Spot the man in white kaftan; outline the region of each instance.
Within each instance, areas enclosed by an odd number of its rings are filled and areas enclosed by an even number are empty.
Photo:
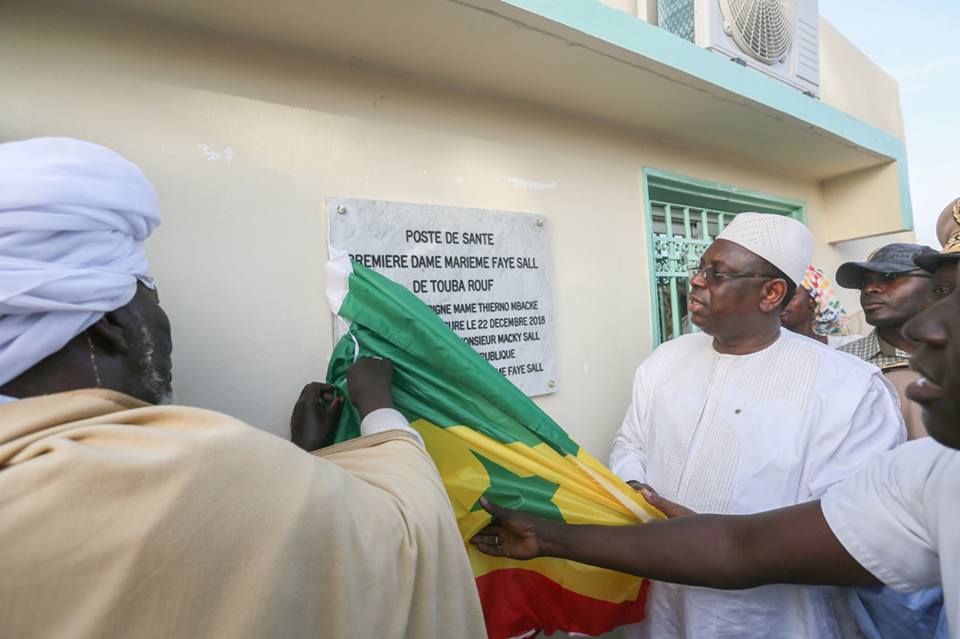
[[[692,279],[691,315],[704,332],[682,336],[662,345],[639,366],[634,382],[632,402],[614,442],[608,465],[618,476],[636,486],[644,483],[663,497],[697,512],[743,514],[783,507],[819,498],[831,485],[853,473],[878,454],[905,440],[904,425],[893,393],[878,368],[781,327],[775,309],[787,292],[771,301],[742,303],[768,271],[782,284],[792,269],[802,276],[811,255],[802,249],[807,231],[800,225],[773,229],[787,236],[772,249],[752,228],[738,236],[737,218],[709,249]],[[646,621],[628,629],[628,637],[840,637],[846,635],[848,619],[833,588],[778,585],[733,592],[653,582],[650,588]],[[762,226],[770,216],[742,214],[744,223]],[[780,248],[802,254],[784,256],[776,250]],[[755,291],[763,299],[765,284]]]
[[[960,638],[960,538],[955,534],[960,520],[960,282],[957,277],[957,264],[960,259],[960,229],[934,261],[916,258],[917,265],[934,273],[933,286],[936,301],[905,325],[904,334],[922,346],[911,357],[911,366],[922,376],[908,388],[908,398],[921,404],[929,436],[876,456],[861,470],[831,487],[822,499],[750,515],[690,515],[673,503],[648,492],[650,502],[672,516],[669,520],[630,526],[589,526],[562,524],[483,501],[482,506],[495,520],[471,539],[476,548],[487,555],[521,560],[554,557],[669,582],[739,590],[774,583],[811,584],[875,588],[882,584],[905,593],[942,585],[949,637]],[[931,625],[910,634],[906,625],[921,621],[914,613],[909,617],[889,617],[890,625],[871,628],[870,636],[907,639],[933,636]],[[743,622],[731,632],[703,634],[711,637],[748,630],[739,636],[795,637],[772,616],[763,628],[747,628]],[[664,637],[680,636],[666,631]]]

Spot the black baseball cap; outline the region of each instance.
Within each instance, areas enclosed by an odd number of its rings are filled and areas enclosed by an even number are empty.
[[[903,273],[918,270],[918,266],[914,261],[918,256],[933,255],[938,253],[930,247],[918,244],[906,243],[893,243],[879,248],[869,255],[866,261],[860,262],[848,262],[841,264],[836,273],[836,282],[844,288],[859,289],[864,275],[868,272],[879,273]]]

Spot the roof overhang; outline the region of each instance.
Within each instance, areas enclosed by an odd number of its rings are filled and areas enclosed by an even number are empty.
[[[900,139],[749,68],[745,68],[644,21],[593,0],[286,0],[272,3],[253,0],[93,0],[84,4],[149,14],[184,25],[320,54],[325,58],[461,90],[521,101],[542,109],[587,118],[659,138],[670,143],[808,179],[824,181],[896,162],[903,228],[912,228],[904,145]]]
[[[900,158],[904,147],[897,138],[748,68],[744,68],[650,24],[591,0],[287,0],[276,4],[246,0],[103,0],[102,4],[127,7],[199,27],[318,52],[356,64],[534,104],[544,109],[588,117],[821,180]]]

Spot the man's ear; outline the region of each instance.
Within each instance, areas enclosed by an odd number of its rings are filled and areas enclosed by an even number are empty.
[[[130,343],[124,326],[116,312],[106,312],[102,318],[89,327],[87,331],[92,340],[110,353],[120,353],[127,352],[130,348]]]
[[[762,295],[760,302],[760,310],[765,313],[779,310],[787,292],[787,283],[782,279],[774,279],[764,283],[763,287],[761,291]]]

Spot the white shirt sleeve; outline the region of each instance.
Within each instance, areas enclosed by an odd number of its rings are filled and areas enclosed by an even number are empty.
[[[928,437],[904,445],[877,458],[861,471],[830,489],[821,501],[821,507],[828,524],[843,546],[861,565],[886,584],[898,590],[915,590],[939,585],[941,580],[935,526],[941,506],[939,484],[949,457],[958,455]]]
[[[361,434],[363,436],[371,435],[390,430],[402,430],[411,433],[422,446],[425,446],[420,434],[410,427],[409,423],[403,415],[398,411],[392,408],[383,408],[371,412],[363,419],[360,426]]]
[[[636,481],[646,483],[645,460],[646,445],[645,428],[647,401],[647,390],[644,380],[644,367],[642,364],[635,374],[631,404],[628,408],[622,424],[614,439],[609,457],[609,469],[624,481]]]
[[[848,423],[840,427],[833,423],[826,422],[818,434],[814,445],[816,449],[816,465],[811,468],[808,475],[808,488],[811,499],[819,498],[833,484],[848,477],[862,468],[879,454],[892,449],[906,441],[906,429],[896,396],[896,391],[878,370],[872,375],[862,398]]]

